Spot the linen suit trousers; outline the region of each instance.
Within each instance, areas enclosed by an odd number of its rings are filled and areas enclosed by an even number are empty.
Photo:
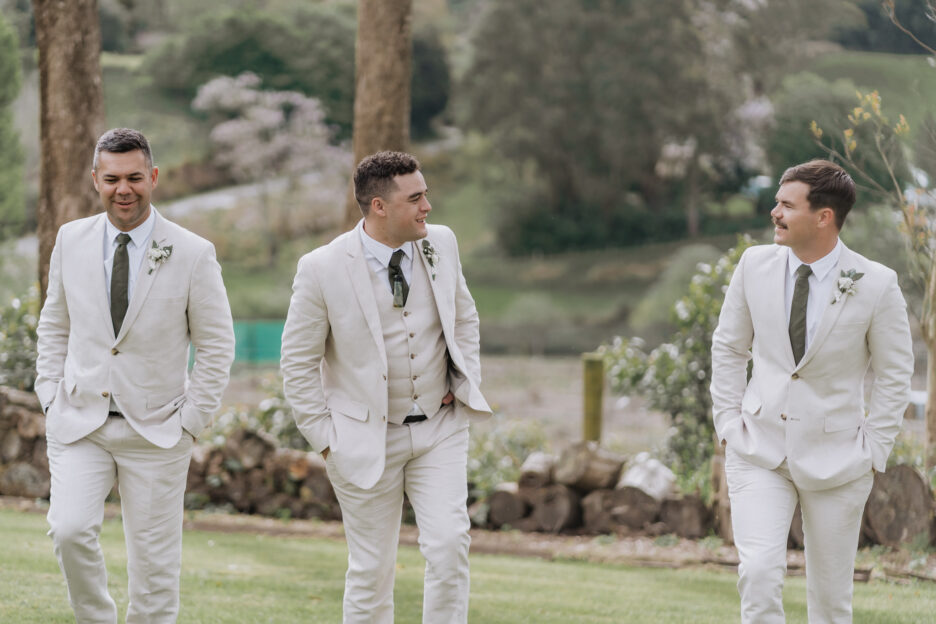
[[[50,508],[47,516],[56,555],[66,580],[69,598],[78,624],[117,624],[117,608],[107,589],[107,575],[99,538],[103,519],[105,499],[118,478],[128,562],[129,600],[126,624],[172,624],[178,616],[184,491],[193,442],[192,436],[185,431],[177,445],[169,450],[157,447],[138,434],[125,419],[110,417],[100,428],[72,444],[63,444],[47,432],[47,444],[51,476]]]
[[[419,532],[419,548],[426,562],[422,621],[426,624],[465,624],[468,618],[470,521],[467,512],[467,478],[468,418],[459,410],[446,407],[432,418],[422,422],[404,425],[388,424],[385,471],[373,489],[364,490],[348,482],[335,469],[332,454],[326,461],[328,474],[341,507],[349,554],[343,605],[343,621],[347,624],[391,624],[394,620],[393,587],[404,491],[414,509]]]
[[[741,597],[742,623],[747,624],[783,624],[785,619],[782,601],[782,591],[786,567],[787,541],[796,504],[800,502],[805,540],[808,621],[812,624],[851,624],[852,615],[853,573],[862,516],[873,482],[872,471],[838,487],[817,491],[799,490],[793,482],[785,460],[777,469],[771,470],[755,465],[738,455],[729,445],[726,449],[726,476],[730,498],[733,533],[740,560],[738,589]]]

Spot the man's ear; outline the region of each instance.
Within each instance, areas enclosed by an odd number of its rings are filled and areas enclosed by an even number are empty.
[[[370,206],[370,214],[377,214],[381,216],[386,216],[386,206],[382,198],[376,195],[371,201]]]
[[[96,177],[96,173],[94,169],[92,167],[91,172],[92,182],[96,191],[100,191],[98,182]]]
[[[823,227],[835,226],[836,222],[836,218],[835,213],[833,209],[829,207],[825,207],[820,209],[819,214],[818,226]]]
[[[152,187],[155,188],[157,185],[158,175],[159,171],[158,167],[154,166],[153,166],[151,174]]]

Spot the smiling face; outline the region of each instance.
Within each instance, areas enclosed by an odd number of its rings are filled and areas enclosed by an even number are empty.
[[[97,168],[91,171],[95,188],[98,192],[103,206],[111,223],[121,231],[129,232],[144,222],[149,217],[151,194],[157,183],[158,167],[148,167],[144,153],[140,150],[121,153],[102,151],[98,154]]]
[[[799,259],[804,262],[811,262],[822,257],[834,246],[838,234],[833,210],[827,207],[812,209],[808,199],[810,188],[805,182],[793,181],[781,184],[776,197],[776,205],[770,213],[775,227],[774,234],[774,243],[790,247]]]
[[[426,219],[432,208],[427,198],[428,189],[422,174],[418,169],[412,173],[395,176],[393,180],[395,187],[384,197],[375,197],[372,201],[369,213],[365,220],[366,231],[377,240],[392,248],[398,248],[406,242],[418,240],[427,236]]]

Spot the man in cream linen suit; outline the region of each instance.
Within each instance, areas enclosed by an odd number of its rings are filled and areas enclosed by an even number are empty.
[[[234,347],[232,318],[212,244],[161,217],[149,203],[158,175],[147,140],[135,130],[113,129],[98,139],[91,176],[106,212],[62,225],[51,257],[47,297],[39,319],[36,393],[47,416],[46,424],[51,477],[50,534],[67,586],[70,601],[78,623],[117,623],[117,608],[107,589],[106,569],[98,540],[106,497],[118,478],[128,558],[129,600],[126,623],[175,623],[178,611],[184,488],[194,439],[207,425],[227,384]],[[189,343],[194,346],[194,367],[188,375]]]
[[[907,405],[914,362],[906,309],[895,272],[848,249],[837,236],[855,199],[855,183],[840,166],[820,159],[787,169],[781,179],[772,215],[775,245],[751,247],[744,253],[732,277],[713,338],[711,391],[717,437],[726,447],[726,470],[735,543],[738,547],[742,622],[756,624],[783,623],[782,588],[786,566],[786,542],[796,502],[801,505],[805,539],[808,617],[811,624],[851,623],[852,578],[862,512],[873,482],[872,470],[884,471]],[[869,404],[864,403],[864,380],[869,367],[875,375]],[[747,362],[753,356],[753,374],[747,382]]]
[[[325,455],[328,473],[341,507],[349,552],[343,608],[344,622],[379,624],[393,622],[393,582],[404,491],[415,509],[421,551],[426,559],[423,622],[434,624],[466,623],[469,592],[467,490],[466,471],[469,417],[487,417],[491,411],[480,391],[479,327],[476,309],[462,273],[455,236],[447,227],[425,224],[430,209],[427,187],[416,158],[400,152],[380,152],[362,160],[354,172],[355,195],[364,215],[357,227],[300,259],[282,342],[282,368],[286,395],[299,428],[314,450]]]

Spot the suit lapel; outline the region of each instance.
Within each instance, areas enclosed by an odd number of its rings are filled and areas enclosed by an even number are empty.
[[[134,291],[128,306],[126,314],[116,341],[123,340],[142,308],[154,281],[164,263],[159,263],[151,272],[146,257],[148,250],[154,240],[161,246],[172,244],[172,241],[165,240],[166,230],[164,219],[153,209],[155,216],[155,221],[150,240],[145,242],[146,247],[134,287]]]
[[[797,368],[801,368],[810,361],[815,354],[822,346],[841,314],[851,298],[846,296],[841,298],[837,304],[828,303],[824,311],[815,334],[810,342],[809,346]],[[843,266],[853,264],[851,251],[843,244],[839,259],[832,271],[831,279],[837,280]]]
[[[786,247],[778,246],[774,261],[767,269],[768,273],[764,283],[770,286],[766,296],[766,307],[770,318],[768,326],[774,334],[780,337],[781,347],[784,353],[784,357],[793,365],[794,359],[792,348],[789,337],[789,324],[786,314],[785,295],[786,291],[787,275],[788,252]]]
[[[104,263],[105,259],[104,249],[106,233],[106,213],[100,213],[92,228],[92,243],[79,249],[76,261],[76,266],[84,266],[89,267],[90,293],[93,299],[97,302],[99,309],[99,316],[104,324],[104,329],[113,337],[113,325],[110,312],[107,280]]]
[[[423,250],[423,241],[427,241],[434,247],[436,247],[428,237],[414,242],[414,251],[421,261],[426,272],[430,287],[440,318],[444,333],[448,339],[451,330],[454,326],[454,311],[452,307],[445,304],[445,299],[440,291],[441,286],[439,280],[445,280],[444,276],[440,274],[439,268],[430,266],[427,256]]]
[[[386,363],[386,355],[383,334],[377,305],[370,276],[370,269],[364,255],[360,237],[362,233],[358,230],[363,227],[363,220],[361,220],[356,228],[350,232],[347,239],[346,252],[348,256],[346,267],[351,285],[362,311],[372,337],[376,345],[382,360]]]

